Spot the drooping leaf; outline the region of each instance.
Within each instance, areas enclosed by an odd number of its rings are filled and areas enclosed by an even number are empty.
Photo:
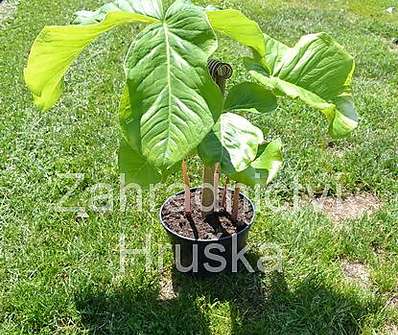
[[[161,181],[180,166],[178,163],[169,169],[161,171],[148,162],[148,161],[143,155],[139,153],[139,148],[136,143],[128,143],[129,137],[128,135],[129,131],[129,115],[131,115],[131,108],[128,89],[126,85],[122,95],[119,107],[119,115],[122,134],[120,142],[119,157],[119,169],[120,173],[125,174],[126,182],[129,183],[134,183],[144,187],[157,183]]]
[[[200,8],[181,0],[176,2],[169,8],[161,22],[148,27],[138,35],[134,44],[130,50],[126,63],[131,109],[130,114],[126,115],[127,125],[127,134],[129,143],[138,147],[143,156],[147,158],[150,163],[163,170],[182,160],[190,151],[197,147],[202,140],[209,132],[221,113],[223,102],[223,98],[220,90],[210,76],[207,67],[207,60],[217,48],[217,39],[206,18],[204,11]]]
[[[282,151],[282,143],[280,139],[276,139],[267,145],[265,149],[256,159],[251,165],[254,168],[258,170],[267,170],[268,174],[267,183],[269,183],[276,175],[282,165],[283,160]]]
[[[270,91],[265,89],[261,86],[255,83],[246,82],[241,84],[237,85],[230,89],[228,96],[227,96],[224,108],[227,111],[248,111],[262,113],[267,113],[273,111],[277,106],[277,101],[275,95]]]
[[[227,174],[231,174],[245,170],[256,158],[258,147],[264,140],[263,134],[261,130],[253,125],[246,119],[238,115],[231,113],[223,113],[211,132],[205,138],[198,148],[199,157],[208,165],[214,164],[219,161],[222,171]]]
[[[204,8],[207,11],[212,11],[220,10],[224,9],[220,6],[214,5],[209,5]]]
[[[259,55],[264,56],[265,54],[265,44],[262,31],[256,22],[246,17],[243,13],[238,10],[230,9],[224,10],[211,10],[207,12],[210,23],[215,30],[224,34],[246,46],[253,48]]]
[[[139,133],[140,129],[139,128],[139,123],[136,122],[131,118],[134,114],[131,109],[129,93],[127,84],[122,94],[119,106],[119,118],[122,135],[130,147],[137,152],[140,152],[140,139],[134,136],[130,136],[129,134]]]
[[[283,64],[283,59],[289,49],[289,47],[277,40],[269,36],[266,36],[265,41],[266,52],[264,58],[265,62],[264,62],[269,70],[277,72]]]
[[[125,180],[128,184],[132,183],[137,184],[141,186],[146,187],[152,184],[155,184],[161,181],[161,175],[159,171],[154,167],[140,154],[137,151],[133,150],[123,137],[122,137],[120,141],[119,156],[118,154],[119,162],[119,169],[120,173],[125,175]]]
[[[101,22],[109,12],[120,12],[135,13],[159,19],[163,16],[163,6],[161,0],[117,0],[110,3],[104,5],[95,11],[91,11],[83,10],[76,13],[76,18],[73,23],[80,24],[89,24]]]
[[[62,90],[63,78],[69,67],[73,62],[87,46],[101,34],[119,25],[136,22],[147,23],[153,23],[159,20],[136,13],[118,12],[113,12],[108,14],[100,23],[85,25],[55,26],[46,26],[40,33],[33,44],[24,73],[25,81],[33,95],[35,103],[41,109],[46,110],[52,107],[60,97]]]
[[[121,98],[119,109],[120,109],[119,115],[122,132],[120,143],[118,159],[119,165],[119,172],[125,175],[125,179],[127,183],[134,183],[144,187],[148,186],[151,184],[155,184],[161,180],[161,175],[159,170],[154,167],[139,153],[135,144],[131,145],[127,140],[127,118],[130,113],[131,106],[130,105],[128,90],[126,85]]]
[[[300,99],[312,107],[321,110],[326,116],[329,122],[329,132],[334,137],[344,137],[357,127],[358,121],[351,95],[351,81],[355,65],[352,57],[326,33],[320,33],[303,36],[294,48],[289,48],[264,34],[267,50],[266,55],[261,60],[253,59],[246,62],[250,74],[263,85],[277,94]]]
[[[334,103],[336,107],[337,112],[334,113],[332,112],[327,116],[330,122],[330,131],[332,136],[337,138],[340,137],[340,134],[347,134],[357,127],[358,123],[358,116],[356,112],[354,102],[351,94],[347,93],[343,93],[334,99]]]
[[[230,175],[231,179],[243,184],[250,186],[254,186],[257,184],[262,184],[266,185],[270,183],[274,178],[282,166],[283,162],[282,149],[282,142],[278,139],[273,141],[266,146],[264,151],[252,162],[248,168],[241,172]]]

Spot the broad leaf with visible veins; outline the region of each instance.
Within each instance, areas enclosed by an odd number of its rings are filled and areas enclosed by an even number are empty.
[[[131,113],[131,109],[128,90],[127,86],[126,86],[121,98],[119,109],[120,124],[122,131],[122,136],[119,149],[119,169],[120,173],[124,174],[126,182],[137,184],[143,187],[148,187],[149,185],[157,183],[175,169],[170,169],[161,171],[150,163],[139,151],[135,143],[128,143],[128,127],[126,127],[126,118],[128,118]]]
[[[262,85],[280,95],[286,95],[293,98],[299,98],[310,106],[321,110],[326,116],[329,122],[329,132],[334,137],[344,137],[357,127],[358,120],[351,94],[351,81],[355,66],[353,58],[337,43],[326,33],[307,35],[301,38],[294,48],[290,48],[264,34],[266,45],[266,53],[264,57],[257,57],[247,61],[247,66],[250,73]]]
[[[264,56],[266,51],[263,34],[258,24],[254,21],[246,17],[242,12],[233,9],[219,10],[210,10],[207,11],[207,15],[214,30],[218,31],[243,44],[254,49],[259,55]]]
[[[207,60],[217,48],[217,42],[216,37],[202,9],[185,1],[180,0],[176,2],[168,9],[160,23],[154,24],[143,30],[137,37],[129,53],[126,64],[127,81],[131,108],[129,113],[123,119],[125,132],[129,144],[147,158],[149,163],[163,170],[168,168],[184,158],[190,151],[197,147],[202,140],[210,131],[222,110],[223,98],[219,89],[210,76],[207,67]]]
[[[155,184],[161,181],[161,175],[159,170],[154,167],[140,154],[131,148],[124,138],[122,137],[120,141],[119,154],[118,153],[119,169],[120,173],[125,175],[125,180],[127,184],[134,183],[144,187],[146,187],[152,184]]]
[[[151,16],[142,15],[149,11],[143,10],[139,13],[122,11],[113,11],[103,14],[95,20],[86,19],[84,23],[92,23],[94,24],[61,26],[46,26],[40,33],[33,44],[24,73],[25,81],[33,95],[35,103],[41,109],[46,110],[52,107],[58,100],[62,92],[63,78],[70,65],[74,62],[85,48],[100,35],[119,25],[130,23],[154,23],[160,20]],[[155,9],[160,2],[156,0],[149,0],[144,3],[153,5],[153,13],[157,12],[161,13],[161,7]],[[127,1],[118,1],[121,3]]]
[[[272,111],[276,109],[277,105],[277,100],[274,94],[260,85],[255,83],[245,82],[231,88],[226,99],[224,107],[225,111],[245,111],[261,113],[267,113]]]
[[[259,146],[264,140],[263,134],[261,130],[253,125],[246,119],[238,115],[231,113],[224,113],[209,134],[203,141],[198,148],[198,152],[202,160],[208,165],[214,164],[219,161],[223,172],[227,174],[233,174],[244,170],[255,160]]]
[[[269,184],[273,180],[277,173],[281,169],[283,162],[282,149],[282,145],[281,140],[277,139],[268,144],[262,152],[258,156],[254,161],[250,163],[249,167],[243,171],[230,175],[230,178],[240,183],[251,186],[255,186],[257,184]]]
[[[161,0],[117,0],[110,3],[104,5],[95,11],[91,11],[83,10],[76,13],[76,18],[73,23],[86,24],[97,23],[103,20],[108,13],[113,12],[119,12],[136,13],[151,17],[158,19],[161,19],[163,12],[163,6]]]

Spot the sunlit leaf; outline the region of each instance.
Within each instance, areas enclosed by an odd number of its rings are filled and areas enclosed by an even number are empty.
[[[133,150],[123,137],[122,137],[120,141],[119,156],[119,170],[121,174],[124,174],[126,183],[128,184],[133,183],[145,187],[149,186],[151,184],[155,184],[161,181],[161,175],[159,171],[154,167],[140,154],[137,151]]]
[[[262,56],[265,55],[265,44],[262,31],[256,22],[248,18],[240,11],[232,9],[227,9],[225,10],[209,10],[207,13],[210,23],[215,30],[220,32],[239,42],[244,45],[252,48]]]
[[[227,111],[246,111],[262,113],[267,113],[273,111],[277,106],[277,100],[275,96],[272,92],[257,84],[248,82],[246,82],[241,84],[237,85],[230,89],[228,96],[227,96],[224,108]]]
[[[202,160],[207,164],[214,164],[220,162],[223,173],[231,174],[245,170],[256,158],[258,147],[264,140],[263,134],[261,130],[253,125],[246,119],[238,115],[231,113],[224,113],[209,134],[203,141],[199,147],[198,152]]]
[[[58,100],[62,92],[63,78],[70,65],[74,62],[85,48],[101,34],[119,25],[136,22],[147,23],[155,23],[157,19],[134,13],[120,12],[113,12],[108,14],[100,23],[85,25],[55,26],[46,26],[40,33],[33,44],[24,73],[25,81],[33,95],[35,103],[41,109],[46,110],[52,107]]]
[[[326,33],[320,33],[303,36],[294,48],[290,48],[264,34],[267,50],[265,57],[252,59],[246,62],[247,67],[251,75],[260,83],[277,94],[300,99],[312,107],[321,110],[326,116],[329,122],[330,134],[334,137],[344,137],[357,127],[358,121],[351,95],[351,81],[355,65],[352,57]]]
[[[230,175],[230,178],[240,183],[251,186],[255,186],[257,184],[269,184],[274,178],[282,166],[283,162],[282,149],[282,145],[281,140],[277,139],[268,144],[263,152],[252,162],[248,168],[241,172]]]
[[[129,143],[137,146],[142,154],[153,165],[163,170],[182,160],[189,152],[198,146],[202,140],[209,132],[221,113],[223,102],[223,98],[220,90],[210,76],[207,67],[207,60],[217,48],[217,39],[207,20],[203,9],[181,0],[176,2],[169,8],[161,22],[148,27],[138,35],[134,44],[130,50],[126,63],[126,69],[131,108],[130,114],[125,116]]]
[[[83,10],[76,13],[76,18],[73,23],[84,24],[89,24],[101,22],[105,17],[108,13],[122,11],[122,12],[142,14],[142,15],[151,17],[159,19],[163,16],[163,6],[161,0],[118,0],[111,2],[104,5],[95,11],[91,11]]]

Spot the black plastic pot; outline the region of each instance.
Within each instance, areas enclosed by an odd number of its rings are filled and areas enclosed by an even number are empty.
[[[253,215],[250,223],[242,228],[238,233],[218,239],[195,239],[182,236],[171,230],[163,220],[162,215],[164,206],[173,198],[184,193],[183,191],[172,196],[165,201],[160,210],[160,221],[162,225],[167,232],[170,238],[174,255],[175,266],[177,271],[189,274],[201,276],[207,276],[216,274],[222,272],[237,272],[246,250],[243,249],[247,246],[248,233],[255,219],[255,207],[251,200],[242,193],[239,194],[248,201],[253,211]],[[198,188],[192,188],[190,192],[195,192]]]

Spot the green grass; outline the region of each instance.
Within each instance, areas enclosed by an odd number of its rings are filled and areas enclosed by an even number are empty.
[[[379,196],[383,206],[373,215],[346,222],[338,230],[327,217],[308,208],[275,212],[263,204],[250,237],[253,259],[259,243],[276,243],[283,251],[283,273],[253,274],[242,273],[205,280],[193,280],[174,273],[171,279],[180,292],[178,298],[163,302],[158,299],[163,273],[171,273],[172,255],[160,248],[168,239],[158,223],[156,209],[139,211],[132,206],[122,213],[117,200],[111,213],[100,214],[90,211],[89,219],[76,222],[74,214],[56,212],[53,205],[66,193],[71,181],[60,177],[61,173],[83,173],[84,177],[71,204],[87,207],[92,185],[99,183],[110,183],[116,200],[119,192],[116,152],[118,147],[118,101],[123,85],[122,61],[136,28],[123,27],[103,36],[86,51],[67,76],[64,95],[57,107],[47,113],[37,112],[23,82],[22,73],[32,41],[45,24],[68,24],[74,11],[83,8],[95,8],[101,1],[79,1],[21,0],[17,13],[0,32],[0,334],[358,334],[375,334],[398,319],[398,310],[386,305],[387,301],[398,292],[398,189],[397,185],[398,81],[398,49],[390,41],[398,35],[397,14],[388,15],[383,12],[389,6],[397,5],[397,1],[323,1],[237,0],[212,2],[227,7],[239,8],[259,22],[263,30],[291,45],[303,34],[320,31],[330,32],[357,60],[354,91],[361,122],[359,129],[347,139],[332,142],[326,135],[326,122],[319,113],[299,103],[282,99],[278,111],[269,115],[251,117],[268,136],[281,137],[285,145],[285,167],[267,193],[273,203],[293,202],[294,183],[301,183],[300,197],[307,186],[319,192],[329,186],[329,195],[335,195],[340,184],[344,195],[367,191]],[[165,270],[161,273],[154,267],[146,271],[143,258],[127,265],[126,275],[119,274],[119,236],[125,234],[128,248],[143,248],[146,234],[152,234],[152,256],[166,255]],[[371,284],[363,288],[346,280],[341,269],[341,259],[363,263],[369,268]],[[218,57],[232,63],[236,70],[232,83],[246,77],[237,56],[244,49],[222,38]],[[158,207],[170,193],[165,185],[155,196]],[[191,164],[194,183],[199,183],[200,169],[194,159]]]

